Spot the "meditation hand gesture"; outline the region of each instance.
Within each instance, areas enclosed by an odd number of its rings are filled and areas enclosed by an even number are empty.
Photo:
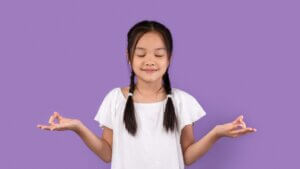
[[[51,131],[55,130],[59,131],[68,130],[76,131],[77,128],[80,122],[79,120],[75,119],[66,118],[61,116],[58,112],[53,112],[55,113],[51,116],[50,117],[48,123],[51,125],[37,125],[38,128],[47,130],[51,130]],[[58,119],[58,123],[54,123],[55,118],[56,119]]]
[[[248,128],[247,129],[246,124],[243,120],[243,116],[241,114],[239,117],[232,122],[221,125],[218,125],[214,128],[216,136],[219,138],[222,137],[234,137],[232,138],[238,137],[244,135],[248,133],[256,132],[256,129],[254,128]]]

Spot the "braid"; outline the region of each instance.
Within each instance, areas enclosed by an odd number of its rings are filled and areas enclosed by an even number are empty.
[[[164,88],[165,88],[167,94],[171,94],[171,86],[168,73],[168,70],[167,70],[163,77],[164,84]]]
[[[130,87],[129,92],[133,94],[135,87],[134,80],[135,74],[132,69],[130,79]]]
[[[128,97],[125,108],[124,113],[123,121],[127,130],[130,134],[134,136],[136,133],[137,129],[137,125],[135,115],[133,100],[133,96],[129,95],[128,96]],[[135,85],[134,80],[135,74],[132,69],[131,73],[130,82],[129,94],[130,93],[134,94]]]
[[[178,131],[178,124],[172,99],[169,96],[167,99],[166,107],[165,109],[163,123],[164,127],[168,133],[169,128],[172,131],[174,131],[175,126],[176,127]],[[172,90],[169,78],[168,71],[169,70],[167,70],[163,77],[164,85],[165,90],[167,94],[171,94],[172,92]]]

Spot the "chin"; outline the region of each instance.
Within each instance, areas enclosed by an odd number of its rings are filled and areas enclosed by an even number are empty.
[[[135,73],[137,77],[143,81],[147,82],[148,83],[157,82],[155,81],[161,80],[163,75],[161,71],[159,70],[155,72],[151,73],[148,73],[144,71],[140,70],[139,71],[135,71],[137,72]]]
[[[163,77],[152,77],[146,76],[148,77],[143,76],[139,76],[139,79],[147,83],[152,83],[156,82],[162,78]]]

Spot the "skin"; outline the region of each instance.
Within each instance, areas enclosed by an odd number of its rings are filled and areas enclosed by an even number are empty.
[[[135,103],[136,102],[148,103],[161,101],[166,98],[166,93],[162,87],[163,82],[162,77],[166,71],[170,63],[165,46],[160,35],[155,32],[148,32],[142,36],[138,43],[132,59],[127,55],[130,64],[137,77],[137,92],[134,92],[133,98]],[[194,137],[192,124],[186,126],[182,129],[180,141],[185,165],[190,165],[205,154],[213,145],[216,141],[223,137],[228,137],[235,138],[257,131],[253,128],[247,127],[242,115],[228,123],[217,125],[202,138],[196,142]],[[77,133],[84,141],[88,147],[100,157],[104,162],[111,162],[113,135],[113,130],[103,126],[102,138],[98,138],[90,131],[86,128],[80,120],[63,117],[57,112],[55,112],[49,119],[49,125],[38,125],[37,127],[44,130],[58,131],[71,130]],[[128,95],[129,87],[123,87],[122,90],[124,96]],[[148,69],[156,70],[151,73],[144,71]],[[59,123],[53,123],[56,118]]]

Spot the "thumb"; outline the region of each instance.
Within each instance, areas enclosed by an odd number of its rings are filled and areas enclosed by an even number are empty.
[[[233,123],[237,123],[242,122],[243,118],[243,115],[241,115],[237,117],[233,122]]]
[[[62,120],[62,116],[57,112],[54,112],[55,118],[56,116],[59,122]]]

